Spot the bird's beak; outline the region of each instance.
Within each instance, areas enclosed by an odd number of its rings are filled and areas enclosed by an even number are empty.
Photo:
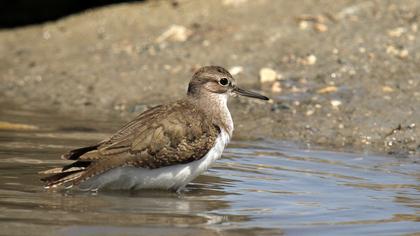
[[[232,91],[234,93],[243,96],[259,99],[264,100],[269,100],[269,98],[260,94],[247,90],[240,88],[235,86]]]

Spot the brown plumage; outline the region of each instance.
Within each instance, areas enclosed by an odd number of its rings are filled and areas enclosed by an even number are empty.
[[[46,187],[67,186],[77,185],[93,177],[98,176],[114,168],[130,166],[152,170],[170,166],[194,162],[204,157],[214,146],[222,131],[230,137],[234,128],[226,103],[228,95],[234,93],[246,96],[267,100],[264,96],[238,88],[232,76],[224,68],[213,66],[202,68],[195,73],[189,84],[187,98],[171,103],[154,107],[144,112],[128,123],[108,139],[94,145],[73,150],[63,155],[62,158],[75,161],[62,168],[54,168],[41,173],[50,175],[42,179],[46,183]]]
[[[41,179],[46,182],[47,186],[51,186],[72,181],[71,185],[77,184],[91,177],[102,173],[113,168],[123,166],[132,166],[153,169],[176,164],[187,163],[199,159],[205,155],[214,144],[216,138],[220,131],[220,128],[213,124],[212,120],[207,118],[204,112],[195,105],[187,100],[182,100],[171,104],[158,106],[151,109],[141,114],[135,119],[127,124],[110,138],[96,145],[84,148],[73,150],[63,156],[63,158],[77,161],[56,171],[53,175]],[[75,178],[67,178],[72,175]]]

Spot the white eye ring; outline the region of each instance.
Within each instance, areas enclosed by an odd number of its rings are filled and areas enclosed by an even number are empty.
[[[229,80],[226,78],[222,78],[219,80],[219,84],[223,86],[225,86],[229,84]]]

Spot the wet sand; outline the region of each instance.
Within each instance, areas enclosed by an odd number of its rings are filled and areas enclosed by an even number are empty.
[[[259,90],[273,98],[269,104],[244,98],[231,99],[230,106],[236,126],[235,137],[250,139],[260,138],[292,141],[334,149],[388,153],[402,156],[418,155],[420,148],[420,80],[419,23],[420,2],[415,0],[393,1],[285,1],[251,0],[190,1],[156,1],[108,6],[40,25],[0,30],[0,90],[2,107],[11,107],[15,109],[52,110],[65,115],[84,117],[118,117],[123,123],[148,107],[184,96],[187,84],[193,71],[203,65],[220,65],[235,72],[238,83],[247,88]]]

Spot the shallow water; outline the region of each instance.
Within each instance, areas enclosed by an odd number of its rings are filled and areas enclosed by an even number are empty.
[[[83,117],[71,118],[44,112],[16,111],[3,109],[0,114],[0,121],[29,124],[34,126],[14,126],[9,130],[0,130],[0,235],[280,235],[396,235],[420,233],[420,166],[418,157],[404,158],[366,154],[357,154],[315,150],[275,141],[234,141],[225,152],[224,157],[213,168],[190,184],[182,194],[160,191],[80,193],[65,191],[45,191],[36,172],[66,163],[59,159],[59,155],[69,149],[93,143],[107,136],[120,125],[118,121],[104,121],[87,119]]]

